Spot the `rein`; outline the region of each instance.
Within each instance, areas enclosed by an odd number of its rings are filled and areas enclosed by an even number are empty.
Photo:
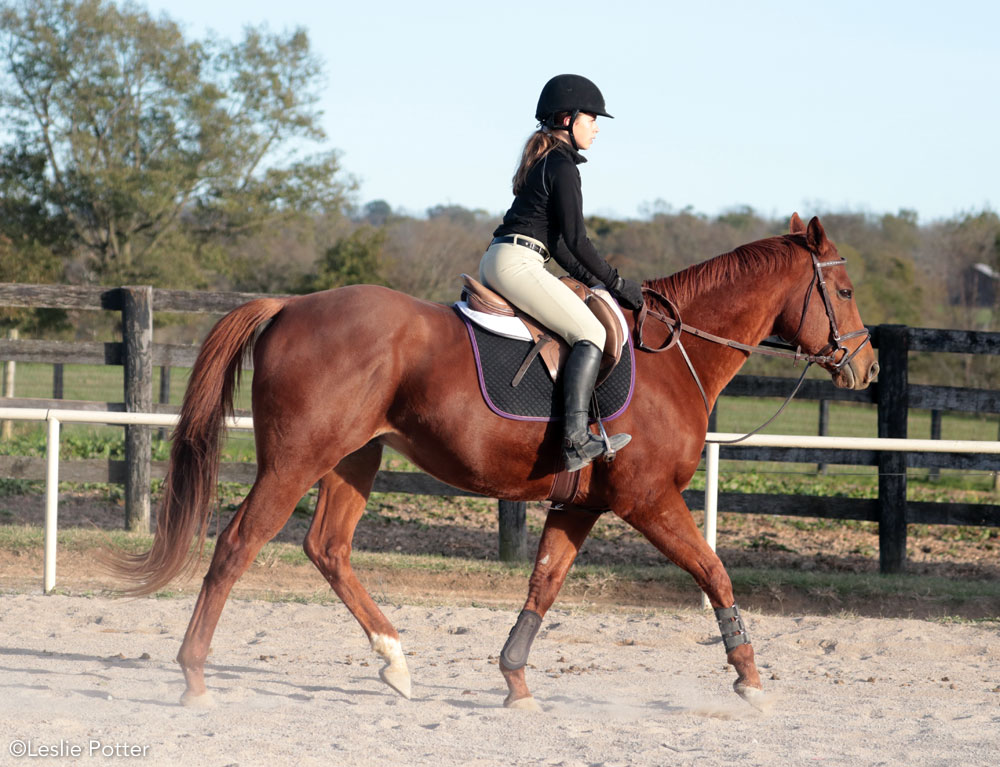
[[[660,308],[651,310],[645,301],[638,311],[635,325],[636,345],[640,350],[652,353],[660,353],[677,346],[701,394],[707,413],[712,413],[703,385],[681,341],[681,334],[686,333],[710,342],[745,352],[802,361],[807,363],[792,391],[774,414],[762,424],[743,436],[732,440],[711,440],[718,444],[732,444],[740,442],[757,433],[776,419],[799,391],[810,366],[815,363],[832,365],[834,370],[842,369],[872,338],[867,328],[840,335],[831,301],[822,269],[847,263],[845,259],[822,262],[815,253],[811,253],[814,269],[813,278],[805,297],[802,316],[791,344],[764,343],[757,345],[746,344],[701,330],[682,322],[678,308],[672,300],[651,288],[643,287],[642,292],[659,304]],[[817,354],[802,353],[801,346],[794,345],[803,328],[814,288],[818,288],[823,300],[831,331],[831,342]],[[649,347],[643,339],[643,327],[647,317],[652,317],[670,328],[670,334],[661,346]],[[849,352],[842,342],[862,335],[866,337],[853,352]]]

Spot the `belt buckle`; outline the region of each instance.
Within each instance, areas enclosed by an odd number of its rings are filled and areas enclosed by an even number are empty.
[[[543,264],[549,261],[551,257],[546,248],[527,238],[522,235],[514,234],[510,236],[512,243],[532,250],[538,253],[543,259]]]

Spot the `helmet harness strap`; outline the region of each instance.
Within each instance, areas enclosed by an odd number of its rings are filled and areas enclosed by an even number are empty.
[[[576,141],[574,133],[574,125],[581,110],[575,108],[570,116],[568,125],[559,125],[555,124],[555,114],[551,115],[546,122],[546,126],[553,130],[564,130],[568,131],[569,139],[572,146],[575,151],[580,151],[579,147]]]

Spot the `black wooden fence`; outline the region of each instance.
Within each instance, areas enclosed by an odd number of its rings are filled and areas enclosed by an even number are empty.
[[[121,311],[124,343],[72,343],[31,340],[0,340],[0,360],[63,364],[111,364],[125,367],[122,403],[15,398],[6,400],[8,406],[40,407],[139,412],[176,412],[176,408],[153,402],[153,367],[191,367],[198,347],[152,343],[152,312],[223,313],[261,294],[178,291],[142,287],[102,288],[0,284],[0,306]],[[899,572],[905,567],[907,525],[916,523],[1000,526],[1000,506],[956,503],[906,502],[906,468],[921,467],[1000,472],[1000,456],[785,448],[722,447],[722,459],[879,466],[879,498],[871,500],[789,495],[721,493],[718,507],[723,511],[874,521],[880,525],[880,567],[883,572]],[[908,353],[923,351],[1000,355],[1000,333],[911,328],[886,324],[872,329],[881,369],[878,382],[864,392],[835,389],[829,381],[807,380],[797,398],[806,400],[864,402],[878,407],[878,436],[906,438],[908,409],[1000,413],[1000,391],[908,384]],[[64,481],[123,482],[126,489],[126,525],[131,529],[149,530],[149,480],[162,476],[166,466],[150,461],[150,427],[126,427],[126,461],[76,461],[64,463],[59,472]],[[524,503],[500,501],[498,515],[500,526],[499,546],[502,560],[527,558]],[[375,491],[439,495],[468,495],[421,473],[381,472],[376,480]],[[728,396],[785,397],[790,384],[786,378],[737,376],[723,393]],[[44,479],[45,469],[43,459],[0,456],[0,477]],[[252,482],[255,470],[253,464],[224,464],[219,472],[221,481]],[[703,495],[689,490],[684,494],[690,507],[702,508]]]

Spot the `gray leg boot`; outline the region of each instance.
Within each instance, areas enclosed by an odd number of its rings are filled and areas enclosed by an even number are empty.
[[[567,471],[577,471],[608,451],[608,447],[602,439],[589,431],[589,407],[598,375],[602,354],[601,350],[589,341],[580,341],[574,345],[563,372],[564,418],[564,457]],[[617,434],[609,437],[611,451],[618,451],[632,439],[630,434]]]

